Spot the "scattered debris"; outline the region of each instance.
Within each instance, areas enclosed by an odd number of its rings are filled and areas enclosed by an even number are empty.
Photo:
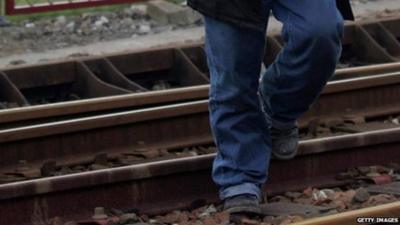
[[[355,194],[353,198],[354,203],[355,202],[362,203],[367,201],[370,197],[370,195],[368,191],[364,188],[361,188],[357,189]]]
[[[177,29],[194,26],[198,26],[202,24],[200,15],[186,6],[178,5],[174,5],[180,9],[180,13],[171,18],[175,18],[166,24],[159,23],[152,18],[149,14],[148,4],[140,3],[138,4],[133,4],[129,7],[122,8],[117,11],[83,13],[79,15],[70,16],[44,17],[37,19],[31,18],[11,24],[4,19],[4,17],[0,17],[0,57],[27,52],[38,52],[74,46],[79,46],[91,43],[120,39],[162,32],[166,30]],[[22,64],[22,62],[17,61],[9,64],[12,65]]]
[[[292,198],[290,202],[286,202],[287,198],[279,198],[275,196],[271,199],[286,199],[285,202],[268,203],[261,206],[262,214],[253,216],[238,214],[234,214],[230,215],[222,210],[222,206],[207,205],[190,211],[186,210],[178,210],[162,215],[155,216],[141,215],[133,213],[123,213],[122,211],[113,209],[109,213],[102,207],[96,207],[93,219],[95,221],[87,220],[64,223],[64,225],[97,224],[112,225],[110,224],[131,225],[149,225],[153,224],[162,225],[173,225],[177,224],[182,225],[284,225],[303,221],[310,218],[333,214],[340,212],[364,208],[392,202],[400,200],[396,196],[389,194],[372,194],[366,189],[361,187],[356,190],[344,188],[325,189],[320,190],[313,188],[308,188],[302,192],[286,193]],[[330,199],[330,201],[321,202],[320,199],[316,200],[315,194],[324,199]],[[63,224],[61,219],[58,217],[51,221],[57,221],[57,224]],[[311,201],[303,201],[308,198]]]

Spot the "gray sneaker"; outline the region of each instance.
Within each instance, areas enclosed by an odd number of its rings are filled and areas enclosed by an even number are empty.
[[[270,128],[270,132],[272,141],[272,156],[277,159],[282,160],[287,160],[291,159],[295,157],[298,151],[298,150],[299,131],[297,126],[292,127],[294,128],[284,129],[277,129],[273,127]]]
[[[261,213],[261,209],[259,205],[259,201],[256,196],[248,194],[242,194],[244,195],[239,195],[228,198],[224,200],[224,211],[225,211],[231,214],[243,213],[246,214],[259,214]]]

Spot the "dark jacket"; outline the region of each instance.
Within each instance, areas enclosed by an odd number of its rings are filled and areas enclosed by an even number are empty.
[[[242,26],[247,27],[258,29],[262,26],[263,23],[262,0],[188,0],[188,5],[194,9],[206,15]],[[346,20],[353,20],[354,18],[349,1],[350,0],[336,0],[338,8]]]

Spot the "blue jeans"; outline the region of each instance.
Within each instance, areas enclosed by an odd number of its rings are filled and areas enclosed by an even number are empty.
[[[259,96],[261,94],[265,112],[275,125],[281,127],[292,126],[301,115],[308,110],[310,106],[320,94],[325,84],[334,72],[341,50],[341,41],[343,30],[343,19],[337,9],[334,0],[264,0],[265,14],[265,26],[262,30],[266,30],[270,10],[283,25],[282,35],[285,45],[275,61],[260,78],[260,72],[265,46],[265,31],[248,29],[208,17],[205,18],[206,34],[206,51],[211,77],[210,102],[210,121],[216,144],[219,150],[213,166],[213,179],[220,188],[220,199],[242,194],[252,194],[261,199],[261,188],[267,179],[267,170],[269,166],[271,149],[271,142],[267,123],[259,102]]]

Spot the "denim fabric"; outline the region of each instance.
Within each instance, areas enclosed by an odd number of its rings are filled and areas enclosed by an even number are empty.
[[[252,194],[261,198],[260,188],[266,181],[271,152],[271,142],[267,122],[264,116],[263,110],[267,113],[272,122],[282,127],[293,126],[299,116],[303,114],[317,98],[327,81],[333,73],[341,51],[341,40],[343,29],[343,19],[337,9],[334,0],[264,0],[263,4],[265,25],[260,30],[246,28],[209,17],[205,17],[206,35],[206,51],[211,77],[210,102],[210,122],[215,141],[219,151],[213,165],[213,179],[220,188],[220,195],[221,199],[241,194]],[[270,11],[284,24],[282,36],[285,42],[284,48],[275,61],[267,70],[260,80],[260,72],[265,46],[265,31]],[[263,109],[262,111],[258,95],[262,96]]]
[[[265,18],[261,15],[265,12],[265,8],[259,6],[266,0],[187,0],[187,4],[194,9],[205,15],[234,24],[238,26],[254,29],[263,31],[261,25],[265,23]],[[337,7],[341,12],[345,19],[350,20],[354,20],[354,16],[350,4],[350,0],[336,0]],[[298,0],[293,4],[303,4],[305,5],[309,2]]]

